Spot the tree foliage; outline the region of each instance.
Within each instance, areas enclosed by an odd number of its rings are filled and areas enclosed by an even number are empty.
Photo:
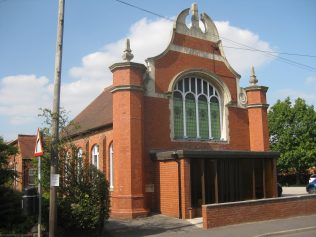
[[[2,137],[0,137],[0,221],[0,233],[23,233],[34,224],[33,220],[22,215],[21,210],[21,204],[22,194],[19,192],[12,189],[12,185],[10,185],[17,176],[17,173],[9,167],[9,157],[17,154],[18,152],[16,147],[5,143]]]
[[[0,137],[0,185],[4,185],[11,180],[13,180],[16,175],[17,175],[15,171],[9,168],[9,156],[12,156],[18,153],[17,148],[11,145],[5,143],[2,137]]]
[[[294,170],[299,173],[305,173],[307,169],[316,165],[316,113],[313,106],[307,105],[303,99],[298,98],[293,105],[289,97],[282,101],[278,100],[276,104],[272,106],[268,114],[269,127],[270,133],[270,144],[272,150],[280,152],[280,158],[277,163],[279,171],[285,171]]]

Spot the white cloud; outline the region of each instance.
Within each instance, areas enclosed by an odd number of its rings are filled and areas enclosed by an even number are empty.
[[[309,104],[314,104],[312,105],[316,106],[316,77],[314,76],[308,76],[304,81],[304,83],[306,87],[304,90],[293,89],[287,88],[279,90],[276,93],[279,97],[284,98],[289,97],[294,101],[298,98],[302,98]]]
[[[108,67],[114,63],[122,61],[121,56],[124,49],[124,43],[126,38],[130,39],[132,51],[135,57],[132,61],[143,63],[146,58],[155,56],[163,52],[166,48],[171,39],[172,28],[173,24],[170,20],[162,19],[154,21],[150,21],[144,18],[135,23],[131,26],[128,34],[124,38],[112,43],[105,45],[102,50],[89,54],[82,58],[82,64],[69,70],[70,76],[79,80],[63,85],[62,91],[63,95],[62,100],[66,109],[70,107],[74,114],[78,113],[83,107],[100,93],[102,89],[112,83],[112,75]],[[230,25],[229,22],[215,22],[218,28],[220,36],[226,39],[230,39],[260,50],[272,50],[268,43],[260,39],[259,36],[248,30],[241,29]],[[224,48],[226,56],[233,67],[238,73],[242,74],[249,71],[251,65],[258,67],[272,59],[260,53],[255,53],[248,51],[226,48]],[[231,43],[223,39],[224,46],[232,46]]]
[[[306,85],[312,87],[316,89],[316,77],[314,76],[310,76],[306,78],[304,82],[305,84]]]
[[[63,82],[61,90],[61,106],[67,110],[71,110],[72,116],[77,114],[106,87],[112,84],[112,74],[108,68],[114,63],[122,61],[121,56],[124,49],[125,38],[129,38],[131,42],[132,53],[135,55],[134,62],[144,63],[146,58],[155,56],[163,52],[170,43],[173,23],[165,19],[161,19],[154,21],[143,18],[132,25],[125,37],[114,42],[107,44],[100,50],[87,55],[82,58],[81,65],[71,68],[68,72],[73,81],[67,83]],[[38,122],[37,116],[38,112],[38,108],[51,108],[53,86],[49,82],[48,77],[39,77],[35,75],[15,75],[6,77],[1,79],[0,98],[0,114],[9,118],[11,124],[18,125]],[[233,46],[226,39],[232,39],[237,42],[262,50],[272,50],[268,42],[261,40],[259,36],[251,31],[232,26],[227,22],[215,22],[218,28],[220,36],[223,37],[223,42],[224,46]],[[242,74],[249,71],[251,65],[258,67],[272,60],[260,53],[255,53],[248,51],[234,49],[224,48],[226,56],[233,67],[238,73]],[[308,79],[308,84],[315,79]]]
[[[261,40],[258,35],[248,30],[239,28],[231,25],[227,20],[222,22],[215,22],[219,32],[220,37],[222,41],[227,59],[234,69],[240,74],[248,73],[251,66],[258,67],[273,60],[273,57],[267,55],[261,52],[251,50],[251,49],[255,49],[263,51],[274,51],[271,47],[268,42]],[[246,48],[250,50],[235,49],[237,48]],[[235,48],[228,48],[233,47]]]
[[[49,81],[47,77],[37,77],[34,75],[17,75],[5,77],[0,80],[1,89],[0,90],[0,115],[7,116],[9,117],[9,120],[12,125],[16,125],[27,124],[37,119],[37,115],[40,107],[47,107],[51,100],[51,87]]]
[[[315,91],[307,91],[309,90],[304,91],[287,88],[283,89],[281,89],[276,91],[274,94],[277,95],[278,98],[282,100],[286,98],[286,97],[290,97],[292,101],[294,101],[298,98],[300,98],[304,99],[307,103],[308,104],[314,104],[312,105],[316,106],[316,96]]]
[[[153,21],[151,21],[144,18],[131,26],[129,32],[126,37],[115,42],[105,45],[102,50],[90,54],[83,57],[81,66],[74,67],[69,70],[70,76],[78,80],[62,85],[62,104],[68,111],[70,107],[73,116],[78,113],[106,87],[112,84],[112,74],[108,68],[114,63],[122,61],[121,56],[123,52],[126,38],[130,39],[132,51],[134,55],[134,62],[144,63],[144,60],[149,57],[154,56],[162,52],[167,46],[171,38],[172,22],[164,19]]]

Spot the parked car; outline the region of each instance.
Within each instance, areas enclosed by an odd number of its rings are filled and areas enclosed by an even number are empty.
[[[316,174],[314,174],[312,175],[311,176],[309,180],[309,183],[313,182],[316,178]]]
[[[310,194],[316,194],[316,175],[314,175],[316,174],[312,175],[309,181],[309,183],[306,187],[306,191]]]
[[[281,197],[282,195],[283,189],[281,185],[282,184],[277,183],[278,197]]]

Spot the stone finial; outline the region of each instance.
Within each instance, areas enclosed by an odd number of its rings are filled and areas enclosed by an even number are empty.
[[[126,47],[123,53],[122,58],[124,60],[128,62],[129,62],[133,59],[134,55],[131,53],[132,51],[130,47],[130,40],[128,39],[126,39]]]
[[[199,28],[199,22],[198,7],[197,3],[193,3],[191,7],[192,17],[191,16],[192,26],[194,28]]]
[[[256,85],[258,81],[255,74],[254,66],[252,66],[251,69],[250,79],[249,82],[251,86],[255,86]]]

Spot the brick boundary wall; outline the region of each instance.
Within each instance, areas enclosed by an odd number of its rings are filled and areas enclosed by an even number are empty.
[[[202,205],[203,229],[241,223],[260,221],[275,219],[287,218],[293,216],[299,216],[316,214],[316,194],[311,195],[297,196],[255,200],[254,200],[216,204]]]

